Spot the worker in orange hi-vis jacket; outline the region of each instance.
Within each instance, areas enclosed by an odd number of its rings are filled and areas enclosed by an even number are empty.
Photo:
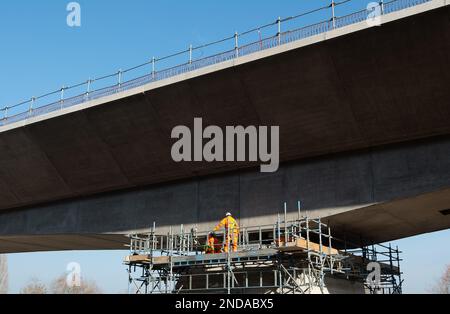
[[[228,247],[229,243],[232,247],[232,252],[237,252],[238,247],[239,231],[239,227],[237,221],[232,217],[231,213],[227,212],[225,218],[221,220],[219,224],[214,228],[214,232],[225,230],[225,235],[224,252],[228,253],[229,249]]]
[[[206,251],[205,249],[206,254],[214,254],[221,253],[222,249],[222,245],[220,241],[218,236],[213,232],[211,232],[208,236],[207,240]]]

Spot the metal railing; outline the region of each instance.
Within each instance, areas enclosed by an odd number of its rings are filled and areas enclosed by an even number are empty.
[[[0,109],[0,126],[6,125],[42,115],[128,90],[150,83],[159,81],[213,65],[293,42],[367,20],[370,14],[374,12],[375,8],[365,9],[342,16],[336,16],[336,8],[353,0],[345,0],[338,2],[332,0],[330,4],[310,11],[283,19],[279,18],[274,22],[242,33],[238,33],[218,41],[195,47],[191,46],[186,50],[161,58],[152,58],[150,61],[137,66],[95,79],[91,79],[75,85],[61,88],[55,91]],[[395,0],[391,1],[379,1],[378,11],[383,15],[428,2],[433,0]],[[290,30],[283,31],[283,26],[299,20],[305,16],[324,12],[331,11],[331,18],[311,25],[296,27]],[[204,57],[195,58],[195,53],[203,53],[204,48],[222,47],[221,52]],[[185,57],[187,62],[176,63],[176,65],[157,70],[158,65],[178,60]],[[255,41],[251,39],[242,44],[244,40],[256,34],[259,38]],[[125,76],[141,71],[129,80],[124,80]],[[263,31],[274,32],[270,35],[263,37]],[[75,93],[83,89],[79,95]],[[68,96],[72,92],[76,95]]]

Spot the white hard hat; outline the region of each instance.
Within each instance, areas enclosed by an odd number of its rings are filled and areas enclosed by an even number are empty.
[[[231,216],[233,215],[229,212],[227,212],[226,215],[226,217]]]

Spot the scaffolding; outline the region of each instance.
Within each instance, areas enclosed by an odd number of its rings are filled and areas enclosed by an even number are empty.
[[[401,260],[400,256],[401,252],[397,245],[394,249],[391,244],[386,245],[380,244],[368,246],[347,251],[348,259],[346,263],[348,268],[347,275],[349,279],[368,278],[373,270],[366,267],[371,263],[377,263],[381,269],[378,280],[379,282],[374,286],[370,284],[367,280],[364,283],[367,292],[371,294],[402,294],[402,287],[403,283],[402,274],[400,267]]]
[[[350,250],[336,248],[345,247],[341,240],[334,238],[331,233],[331,228],[319,218],[313,219],[300,216],[300,205],[298,219],[288,220],[285,204],[284,219],[279,216],[274,224],[249,227],[242,227],[238,233],[238,251],[232,253],[229,236],[233,230],[225,229],[217,233],[222,238],[220,253],[207,254],[209,232],[199,232],[196,227],[186,229],[182,224],[178,232],[171,229],[166,235],[157,234],[155,222],[149,233],[130,235],[130,255],[126,257],[125,262],[129,276],[129,292],[141,294],[153,294],[224,293],[230,294],[241,293],[265,293],[290,294],[326,293],[326,284],[327,278],[343,279],[361,283],[367,293],[401,293],[400,251],[391,247],[381,246],[382,251],[377,250],[377,245]],[[380,267],[379,283],[375,286],[368,284],[366,279],[371,273],[366,266],[375,261]]]

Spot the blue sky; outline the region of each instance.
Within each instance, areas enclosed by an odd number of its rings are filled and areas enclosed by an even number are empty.
[[[69,28],[66,23],[68,1],[38,1],[10,0],[0,3],[0,32],[1,44],[0,107],[11,105],[41,94],[83,81],[115,72],[150,60],[153,56],[160,57],[188,48],[190,44],[199,45],[230,36],[236,31],[241,32],[276,20],[278,16],[285,17],[297,14],[329,3],[329,1],[286,0],[270,1],[266,0],[226,1],[135,0],[131,1],[81,0],[81,28]],[[120,263],[125,252],[72,252],[66,253],[22,254],[10,256],[11,290],[16,293],[30,278],[35,277],[48,281],[64,272],[67,264],[73,261],[79,262],[85,276],[96,280],[106,293],[123,292],[127,289],[125,269]],[[443,270],[445,264],[450,262],[450,250],[443,250],[450,236],[450,231],[399,241],[400,246],[405,253],[406,292],[426,292]],[[337,14],[342,15],[350,11],[364,8],[369,1],[356,0],[337,9]],[[298,25],[308,24],[330,16],[330,10],[299,20]],[[204,55],[209,51],[201,51]]]
[[[69,28],[66,23],[68,1],[28,1],[2,1],[0,12],[0,29],[2,56],[0,63],[4,75],[0,76],[0,85],[3,91],[0,95],[0,104],[2,108],[60,88],[64,85],[71,85],[149,61],[153,56],[160,57],[189,48],[190,44],[199,45],[233,35],[235,31],[242,32],[258,26],[273,22],[279,17],[287,17],[328,4],[330,0],[322,1],[291,0],[271,1],[252,0],[240,1],[207,1],[151,0],[116,1],[98,0],[80,1],[82,18],[80,28]],[[364,8],[368,1],[355,0],[337,9],[337,13],[342,15],[352,10]],[[329,10],[297,20],[296,25],[302,25],[331,17]],[[269,29],[272,35],[277,30]]]

